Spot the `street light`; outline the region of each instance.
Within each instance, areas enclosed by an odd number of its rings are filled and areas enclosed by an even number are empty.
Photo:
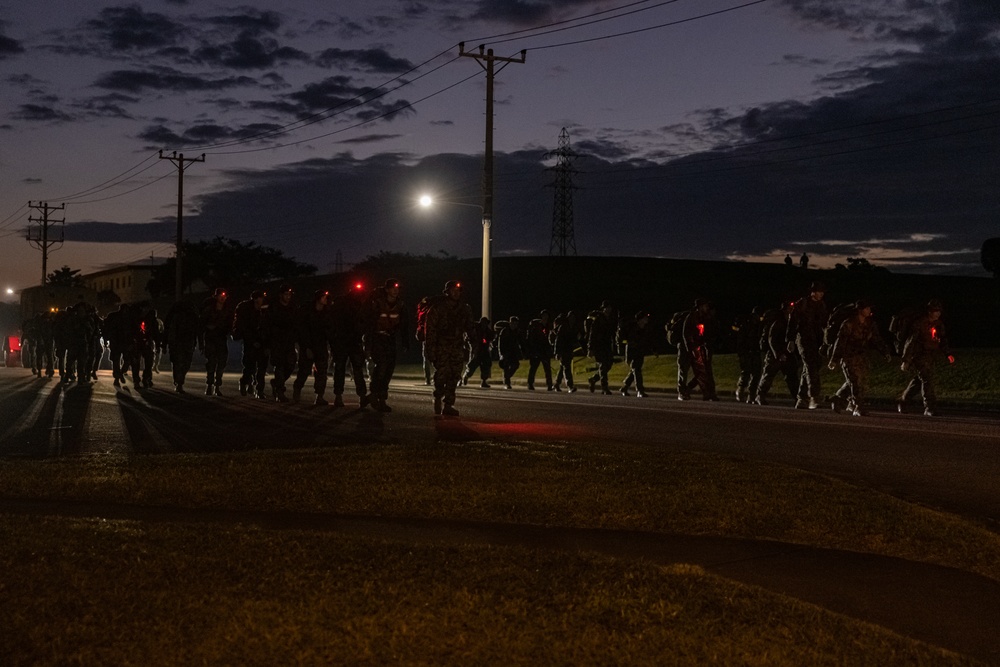
[[[482,205],[451,200],[439,200],[429,194],[423,194],[418,199],[418,204],[425,209],[433,207],[435,203],[439,202],[452,205],[473,207],[479,209],[482,214],[483,235],[482,258],[482,316],[489,318],[492,322],[491,309],[491,221],[485,213],[485,209]]]

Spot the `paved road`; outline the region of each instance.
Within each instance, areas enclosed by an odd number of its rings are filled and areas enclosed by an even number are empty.
[[[355,409],[353,395],[346,409],[260,402],[238,396],[235,375],[227,376],[222,397],[174,394],[165,375],[157,376],[159,386],[149,390],[115,389],[105,372],[96,384],[79,386],[34,378],[25,370],[0,368],[0,458],[39,458],[126,453],[208,452],[365,442],[377,443],[493,440],[630,441],[670,451],[704,451],[779,463],[847,479],[907,499],[1000,526],[1000,429],[999,418],[969,414],[933,418],[877,412],[866,419],[780,406],[761,408],[732,403],[678,402],[668,393],[641,400],[610,396],[463,388],[459,397],[460,419],[436,419],[431,413],[430,389],[407,378],[393,384],[390,415]],[[223,513],[198,510],[0,500],[0,512],[97,516],[174,521],[227,521],[328,530],[418,541],[482,542],[596,551],[663,562],[698,563],[723,576],[778,591],[992,663],[1000,664],[1000,636],[995,631],[995,619],[1000,616],[1000,583],[967,572],[870,555],[759,541],[487,524],[456,521],[396,520],[389,518]]]
[[[974,518],[1000,530],[1000,416],[956,415],[931,418],[885,412],[860,419],[826,410],[791,410],[787,405],[760,407],[727,402],[675,401],[672,394],[654,394],[647,400],[578,392],[574,394],[461,388],[458,404],[463,416],[456,419],[433,419],[429,389],[409,378],[394,381],[389,403],[396,409],[389,415],[357,410],[355,396],[348,396],[348,409],[316,408],[307,401],[291,406],[239,397],[234,374],[227,375],[222,398],[191,393],[178,396],[169,387],[169,375],[156,375],[157,387],[141,391],[114,388],[106,371],[95,384],[80,386],[35,378],[23,369],[0,369],[0,457],[38,458],[84,454],[198,452],[329,445],[344,442],[515,440],[615,440],[644,443],[667,452],[681,450],[710,452],[778,463],[847,479],[911,501]]]

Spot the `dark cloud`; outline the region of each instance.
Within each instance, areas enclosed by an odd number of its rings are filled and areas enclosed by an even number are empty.
[[[0,34],[0,60],[12,57],[23,53],[25,50],[19,41]]]
[[[185,26],[160,13],[146,12],[136,4],[126,7],[109,7],[100,11],[99,18],[88,21],[85,26],[99,35],[102,40],[113,49],[119,51],[138,51],[158,49],[175,44],[188,33]]]
[[[396,134],[368,134],[340,141],[337,143],[346,144],[366,144],[382,142],[399,138],[404,135]]]
[[[409,60],[402,58],[395,58],[383,49],[346,50],[337,48],[331,48],[324,51],[316,57],[317,64],[327,68],[335,66],[345,69],[362,69],[387,74],[396,74],[411,70],[414,66]]]
[[[481,0],[477,8],[472,15],[473,19],[495,21],[520,25],[528,25],[540,23],[546,21],[551,16],[551,8],[547,3],[527,2],[523,0]]]
[[[256,81],[248,77],[234,77],[214,78],[184,73],[173,69],[160,67],[147,70],[116,70],[102,75],[94,82],[95,86],[105,89],[138,93],[146,89],[174,91],[178,92],[220,90],[240,86],[256,86]]]
[[[206,45],[196,50],[192,55],[194,61],[198,64],[227,67],[237,69],[259,69],[273,67],[279,63],[297,61],[304,62],[310,59],[307,54],[291,47],[282,47],[272,38],[259,38],[249,33],[244,33],[231,43],[222,45]]]
[[[179,134],[161,124],[147,127],[137,137],[150,143],[152,147],[180,148],[184,146],[199,145],[206,145],[233,140],[250,141],[259,137],[263,138],[281,129],[279,125],[263,123],[255,123],[233,128],[211,123],[201,123],[188,128]]]
[[[278,13],[271,11],[262,11],[247,7],[242,13],[225,16],[214,16],[206,19],[207,23],[217,26],[234,29],[242,33],[253,35],[258,35],[266,33],[275,33],[282,26],[282,19]]]
[[[37,122],[66,122],[74,119],[70,115],[49,106],[33,104],[24,104],[19,107],[17,111],[10,115],[13,119]]]
[[[126,105],[133,105],[139,102],[141,98],[115,93],[76,102],[72,104],[73,107],[85,111],[88,115],[98,117],[107,117],[127,119],[134,119],[133,115],[126,109]]]
[[[170,242],[176,237],[176,220],[163,219],[159,221],[140,223],[113,223],[94,221],[68,223],[64,224],[64,237],[66,241],[102,243],[143,243]]]
[[[410,103],[404,100],[400,100],[388,103],[381,101],[383,91],[359,85],[350,76],[338,75],[316,83],[308,84],[300,90],[283,97],[291,102],[257,103],[257,107],[280,111],[292,112],[298,117],[304,117],[328,110],[334,112],[338,118],[365,121],[384,117],[390,120],[402,113],[413,113]]]

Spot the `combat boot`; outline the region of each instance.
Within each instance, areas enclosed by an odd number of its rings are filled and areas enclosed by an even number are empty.
[[[293,385],[292,400],[295,402],[299,402],[301,397],[302,388],[297,386]]]
[[[482,380],[480,386],[482,388],[490,388],[491,386],[486,380]]]
[[[214,388],[214,395],[218,397],[222,397],[223,395],[221,391],[221,385],[216,385]]]
[[[333,406],[336,408],[344,407],[345,404],[342,395],[336,394],[334,399]]]
[[[214,395],[214,385],[210,384],[209,383],[206,387],[205,394],[206,396],[210,396]]]
[[[247,396],[249,392],[249,387],[247,383],[241,381],[239,384],[239,392],[241,396]]]
[[[735,390],[735,396],[738,403],[742,403],[747,402],[747,393],[740,389]]]
[[[444,406],[442,410],[442,414],[446,416],[451,416],[455,417],[459,416],[459,411],[452,406]]]
[[[317,395],[314,401],[314,405],[319,406],[325,406],[330,404],[322,395]]]
[[[624,397],[629,397],[630,395],[629,391],[627,387],[622,387],[620,391],[621,395]]]

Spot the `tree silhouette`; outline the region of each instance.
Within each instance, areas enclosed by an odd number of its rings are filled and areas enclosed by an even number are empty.
[[[258,245],[254,242],[246,243],[222,237],[217,237],[211,241],[185,242],[184,247],[184,258],[182,276],[185,289],[197,281],[202,281],[210,289],[221,287],[258,285],[280,279],[288,279],[315,274],[317,268],[284,256],[281,250]],[[147,289],[154,297],[169,292],[174,284],[176,260],[170,257],[167,262],[155,268]]]
[[[82,277],[78,275],[81,271],[78,269],[74,270],[65,265],[47,276],[47,284],[69,287],[83,287],[85,283]]]

